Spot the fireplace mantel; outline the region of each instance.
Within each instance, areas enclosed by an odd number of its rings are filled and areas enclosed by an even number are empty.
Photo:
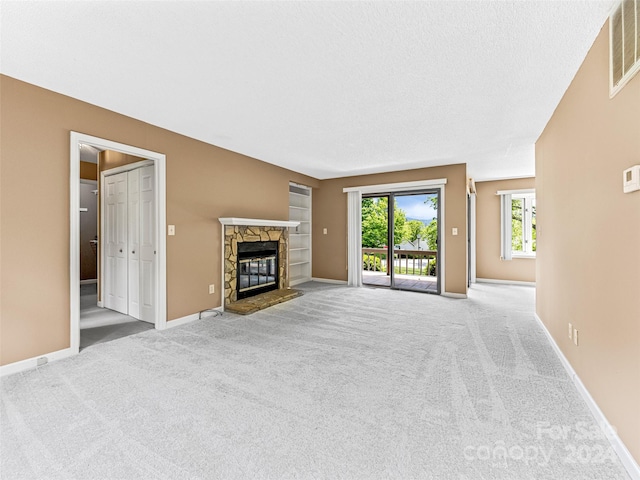
[[[219,218],[219,222],[223,225],[242,226],[252,226],[275,227],[295,227],[301,223],[297,221],[267,220],[268,219],[255,219],[231,217],[225,217],[223,218]]]

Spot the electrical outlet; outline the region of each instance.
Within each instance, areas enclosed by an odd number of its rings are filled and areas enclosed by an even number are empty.
[[[215,286],[216,285],[212,284],[210,285],[209,286],[209,294],[214,294],[215,292]]]
[[[573,327],[571,323],[568,323],[568,335],[569,339],[572,339],[573,333]]]
[[[323,234],[326,235],[327,235],[328,230],[326,229],[328,228],[323,228]]]
[[[578,346],[579,342],[578,341],[578,331],[579,330],[575,329],[574,330],[573,340],[575,345]]]

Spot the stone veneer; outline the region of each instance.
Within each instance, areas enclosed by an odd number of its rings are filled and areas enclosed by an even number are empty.
[[[224,304],[228,305],[237,301],[237,243],[242,242],[278,241],[278,245],[279,289],[285,289],[289,287],[288,276],[288,229],[284,227],[238,226],[225,225],[224,250]]]

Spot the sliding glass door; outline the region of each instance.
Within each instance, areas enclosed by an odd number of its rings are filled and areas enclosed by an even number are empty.
[[[439,269],[440,259],[438,248],[440,237],[440,229],[438,223],[440,209],[439,200],[439,190],[424,190],[420,191],[372,195],[363,197],[362,204],[362,231],[363,281],[365,285],[382,286],[398,289],[434,293],[440,293]]]
[[[391,287],[391,271],[389,267],[389,249],[390,239],[389,234],[390,230],[390,221],[394,218],[389,206],[389,195],[374,195],[363,197],[362,202],[362,243],[363,265],[363,284],[377,286]]]

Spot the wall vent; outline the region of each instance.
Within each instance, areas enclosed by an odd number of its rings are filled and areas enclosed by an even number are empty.
[[[613,97],[640,69],[640,0],[621,0],[615,7],[610,16],[610,96]]]

